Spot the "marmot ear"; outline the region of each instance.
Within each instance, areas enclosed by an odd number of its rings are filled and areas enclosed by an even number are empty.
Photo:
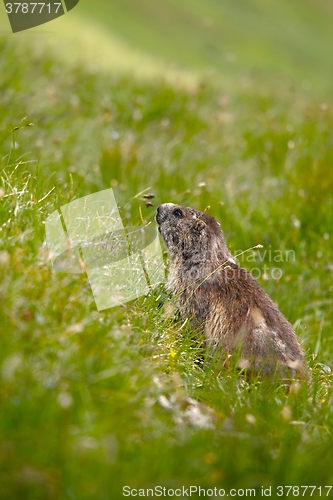
[[[199,233],[203,231],[203,230],[206,226],[205,222],[203,220],[199,219],[195,219],[193,222],[193,230],[194,230]]]

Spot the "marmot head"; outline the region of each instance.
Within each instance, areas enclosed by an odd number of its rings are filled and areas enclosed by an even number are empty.
[[[169,253],[172,258],[178,256],[186,260],[190,260],[194,262],[203,261],[215,261],[219,262],[229,259],[231,256],[227,249],[223,238],[223,234],[218,223],[213,217],[192,208],[170,203],[166,203],[159,206],[157,210],[156,220],[159,226],[159,230],[167,247]]]

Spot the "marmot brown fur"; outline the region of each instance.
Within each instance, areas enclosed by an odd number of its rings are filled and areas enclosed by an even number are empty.
[[[168,281],[168,289],[175,295],[182,317],[191,319],[193,325],[204,331],[205,343],[212,351],[221,350],[224,360],[229,359],[231,353],[239,353],[238,366],[245,369],[249,373],[260,373],[264,375],[276,374],[289,377],[302,376],[306,373],[304,357],[293,328],[266,293],[247,270],[237,265],[233,257],[228,250],[219,224],[213,217],[189,207],[167,203],[158,206],[156,220],[170,256],[170,267]]]

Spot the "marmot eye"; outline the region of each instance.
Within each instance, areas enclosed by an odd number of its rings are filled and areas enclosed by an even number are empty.
[[[183,214],[181,210],[179,209],[175,209],[173,212],[173,214],[177,217],[181,217]]]

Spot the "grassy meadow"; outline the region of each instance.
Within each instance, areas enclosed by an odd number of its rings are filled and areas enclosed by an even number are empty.
[[[239,499],[251,487],[260,498],[262,489],[272,487],[272,499],[278,496],[277,486],[316,486],[311,498],[325,497],[333,483],[333,393],[332,389],[333,233],[333,133],[332,64],[330,52],[333,10],[325,1],[281,2],[281,11],[274,2],[225,2],[194,0],[163,2],[161,11],[145,0],[131,1],[80,3],[72,12],[52,23],[55,33],[0,34],[0,378],[0,499],[10,500],[75,499],[122,499],[122,487],[153,488],[158,485],[171,489],[193,486],[225,489],[225,497],[235,488]],[[261,243],[264,249],[240,256],[240,264],[257,272],[259,281],[295,328],[306,355],[312,382],[294,383],[289,389],[278,381],[241,382],[237,372],[201,362],[204,356],[190,329],[180,321],[163,285],[135,301],[98,313],[86,275],[56,273],[48,263],[45,245],[45,219],[55,210],[73,200],[112,186],[125,226],[153,221],[158,204],[170,201],[208,210],[221,224],[230,250],[235,254]],[[141,192],[154,192],[154,207],[146,207]],[[288,496],[310,497],[311,491],[292,489]]]

